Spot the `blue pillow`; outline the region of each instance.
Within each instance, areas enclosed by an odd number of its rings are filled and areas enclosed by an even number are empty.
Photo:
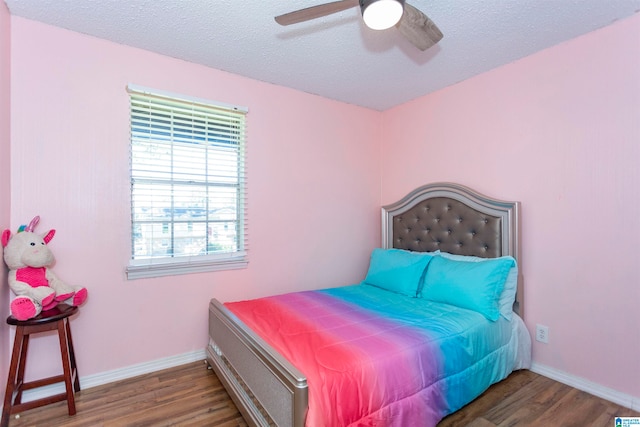
[[[425,282],[422,292],[422,298],[436,302],[441,302],[476,311],[482,314],[491,321],[496,321],[500,315],[498,302],[505,285],[506,278],[515,261],[511,258],[500,258],[488,259],[482,262],[470,262],[448,259],[438,255],[430,263],[425,276]]]
[[[518,276],[518,266],[516,260],[512,257],[506,256],[502,258],[513,259],[514,263],[507,276],[504,288],[500,296],[498,305],[499,305],[500,314],[507,320],[511,320],[513,312],[513,305],[515,301],[515,297],[517,292]],[[438,252],[442,257],[455,260],[470,262],[484,262],[492,259],[480,257],[452,254],[447,252]]]
[[[364,281],[365,283],[408,296],[415,297],[422,280],[425,269],[433,257],[430,253],[413,252],[397,249],[385,249],[375,248],[371,255],[369,270]]]

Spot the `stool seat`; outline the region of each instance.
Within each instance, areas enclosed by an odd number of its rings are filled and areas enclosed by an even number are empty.
[[[10,325],[21,326],[31,326],[54,322],[70,316],[74,314],[78,311],[78,307],[65,304],[60,304],[50,310],[41,312],[38,316],[27,320],[18,320],[14,317],[10,315],[7,319],[7,323]]]
[[[4,402],[0,427],[7,427],[10,415],[30,409],[65,400],[67,401],[69,415],[76,414],[74,392],[80,391],[80,387],[69,321],[69,317],[78,312],[77,307],[64,304],[60,304],[49,310],[41,312],[38,316],[27,320],[18,320],[12,316],[7,317],[7,324],[16,326],[16,331]],[[63,370],[63,374],[28,382],[24,382],[28,346],[30,334],[57,330],[59,338]],[[66,392],[22,403],[22,391],[33,389],[62,382],[64,382]]]

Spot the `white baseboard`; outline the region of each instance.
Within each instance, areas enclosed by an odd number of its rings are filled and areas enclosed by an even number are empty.
[[[80,385],[82,390],[101,385],[157,371],[189,363],[200,360],[204,361],[206,358],[206,351],[204,349],[191,352],[159,359],[101,373],[85,376],[80,376]],[[23,394],[23,402],[30,401],[49,396],[65,392],[64,383],[59,383],[31,390],[26,390]]]
[[[640,411],[640,398],[608,388],[580,377],[575,376],[565,372],[541,364],[533,363],[530,370],[536,373],[549,378],[604,399],[633,410]],[[619,414],[621,417],[625,414]]]

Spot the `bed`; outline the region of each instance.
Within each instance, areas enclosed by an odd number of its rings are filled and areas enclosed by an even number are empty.
[[[321,290],[298,292],[252,300],[222,303],[214,298],[209,304],[209,343],[207,347],[207,360],[250,425],[265,426],[328,426],[367,425],[396,426],[415,425],[434,426],[446,415],[456,411],[515,370],[529,368],[531,361],[531,340],[522,320],[524,309],[520,246],[520,203],[489,198],[461,185],[450,183],[433,183],[418,188],[396,203],[382,207],[382,244],[372,252],[369,268],[362,283]]]

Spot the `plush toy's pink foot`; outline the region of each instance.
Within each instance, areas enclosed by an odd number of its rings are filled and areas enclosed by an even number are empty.
[[[88,294],[87,290],[86,288],[82,288],[76,292],[73,298],[72,304],[75,306],[78,306],[84,303],[87,298]]]
[[[36,316],[39,312],[37,307],[31,299],[27,297],[17,297],[11,302],[10,306],[11,314],[18,320],[27,320]]]
[[[57,303],[55,300],[55,293],[52,292],[52,293],[44,298],[41,302],[42,307],[44,308],[50,306],[52,303],[54,307]]]
[[[59,302],[71,298],[75,294],[72,292],[64,294],[59,294],[55,296],[55,300]]]
[[[46,305],[43,305],[42,310],[45,311],[52,309],[58,305],[58,301],[57,301],[54,299],[53,301]]]

